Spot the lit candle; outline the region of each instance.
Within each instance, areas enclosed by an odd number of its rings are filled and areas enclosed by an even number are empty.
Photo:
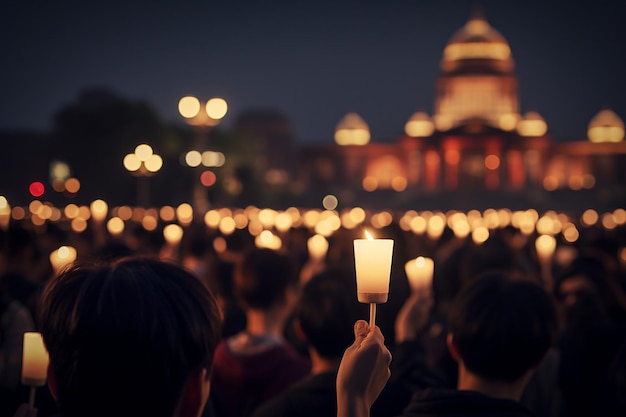
[[[23,338],[23,348],[22,371],[21,380],[23,385],[37,386],[41,386],[45,385],[46,381],[47,370],[49,359],[48,353],[44,345],[41,333],[37,332],[25,332]]]
[[[405,269],[412,291],[424,291],[422,290],[430,291],[432,287],[432,283],[434,270],[434,263],[433,259],[421,256],[412,259],[405,264]]]
[[[556,247],[556,240],[552,235],[543,234],[536,239],[535,244],[536,249],[539,257],[541,261],[545,262],[549,262],[555,251]]]
[[[367,239],[354,239],[354,246],[355,263],[357,286],[357,297],[359,302],[364,303],[370,303],[370,326],[374,326],[375,314],[375,307],[377,303],[385,303],[388,297],[394,240],[390,239],[375,239],[366,231]]]
[[[71,246],[61,246],[56,250],[51,253],[49,258],[55,274],[57,274],[67,265],[72,263],[76,260],[77,254],[76,249]]]
[[[329,245],[328,240],[324,236],[319,234],[316,234],[307,240],[307,247],[311,258],[317,260],[321,260],[326,256]]]

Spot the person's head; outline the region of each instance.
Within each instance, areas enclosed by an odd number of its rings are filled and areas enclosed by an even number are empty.
[[[255,248],[246,252],[240,262],[236,265],[234,273],[234,295],[245,309],[267,311],[286,304],[290,289],[294,296],[299,282],[299,277],[296,263],[289,255],[267,248]]]
[[[295,310],[296,322],[302,332],[307,344],[314,348],[321,357],[328,359],[340,359],[345,349],[354,342],[353,329],[354,323],[360,318],[359,309],[364,305],[358,303],[356,296],[356,281],[353,268],[338,267],[329,268],[315,275],[304,285]]]
[[[452,305],[448,316],[449,334],[449,345],[452,355],[469,371],[476,375],[490,380],[512,382],[517,381],[538,365],[553,342],[557,331],[557,317],[553,300],[544,288],[529,280],[513,279],[504,272],[496,271],[483,274],[477,277],[461,290]]]
[[[180,266],[152,259],[126,258],[107,265],[75,265],[47,283],[38,307],[38,324],[50,356],[48,383],[62,417],[95,416],[135,416],[142,415],[170,417],[196,415],[202,410],[208,394],[208,379],[215,349],[220,337],[221,325],[218,309],[213,295],[199,279]]]

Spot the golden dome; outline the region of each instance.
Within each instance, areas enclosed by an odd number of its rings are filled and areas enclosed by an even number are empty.
[[[513,70],[513,62],[509,45],[503,36],[496,29],[492,28],[479,10],[475,10],[467,23],[452,36],[444,50],[444,53],[441,65],[444,71],[457,71],[465,69],[462,61],[488,60],[492,62],[487,67],[498,72],[507,72]]]
[[[366,122],[362,119],[360,115],[354,112],[350,112],[343,117],[337,125],[335,132],[335,142],[339,145],[345,146],[346,145],[364,145],[368,143],[370,139],[370,134],[369,127]]]
[[[410,118],[405,125],[405,132],[408,136],[415,137],[427,137],[432,135],[434,131],[434,124],[431,120],[427,113],[419,111],[413,114]]]
[[[543,136],[547,131],[547,125],[545,121],[542,116],[538,113],[534,111],[530,111],[525,113],[521,120],[517,123],[517,129],[518,133],[522,136],[530,137],[534,137]]]
[[[624,138],[625,130],[624,123],[620,117],[616,113],[609,109],[604,109],[593,117],[588,126],[588,139],[592,142],[621,142]]]

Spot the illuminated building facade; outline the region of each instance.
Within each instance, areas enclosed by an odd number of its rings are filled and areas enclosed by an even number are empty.
[[[355,113],[349,114],[338,124],[333,145],[305,147],[301,153],[298,177],[312,189],[342,194],[347,204],[366,201],[374,204],[412,207],[429,205],[454,208],[479,208],[484,205],[578,208],[597,205],[616,207],[626,204],[626,146],[623,120],[610,109],[603,109],[590,121],[586,139],[573,142],[555,142],[548,132],[546,121],[535,111],[521,113],[513,58],[507,40],[479,13],[474,13],[463,27],[453,34],[443,52],[432,117],[424,112],[416,112],[405,125],[406,134],[391,143],[370,143],[368,124]]]

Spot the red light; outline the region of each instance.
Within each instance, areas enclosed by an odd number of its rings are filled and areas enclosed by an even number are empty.
[[[32,183],[31,183],[29,187],[29,191],[32,196],[35,197],[39,197],[43,195],[45,191],[45,187],[43,183],[36,181]]]
[[[215,184],[216,180],[216,175],[211,171],[203,171],[200,177],[201,182],[205,187],[209,187]]]

